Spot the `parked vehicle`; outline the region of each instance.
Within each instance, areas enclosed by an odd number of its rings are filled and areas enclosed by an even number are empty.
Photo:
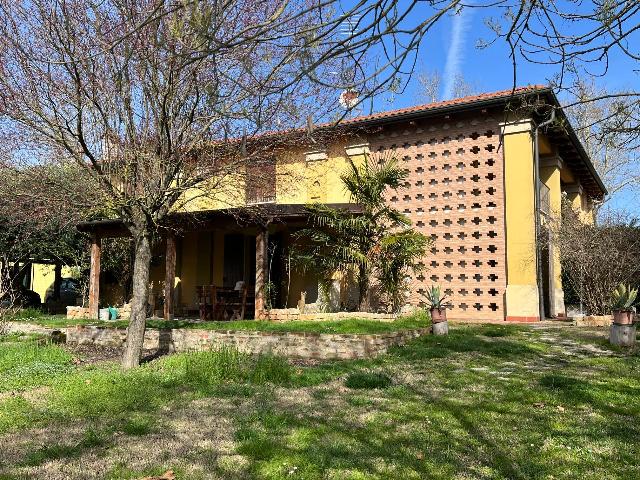
[[[61,278],[60,295],[59,302],[65,306],[72,306],[76,304],[77,299],[80,295],[80,287],[78,281],[72,278]],[[54,289],[52,285],[47,291],[45,297],[45,303],[48,304],[54,302]]]
[[[41,298],[39,294],[20,285],[15,292],[13,300],[6,298],[0,301],[0,307],[4,308],[15,307],[30,308],[28,307],[37,308],[41,306]]]

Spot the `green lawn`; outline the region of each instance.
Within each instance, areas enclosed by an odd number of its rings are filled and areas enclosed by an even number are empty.
[[[35,478],[136,478],[173,469],[179,479],[219,478],[308,479],[637,479],[640,475],[640,357],[637,350],[610,349],[601,330],[574,327],[484,326],[453,325],[449,337],[424,337],[375,360],[334,362],[308,366],[292,365],[277,357],[248,357],[231,350],[173,355],[155,361],[126,374],[112,364],[76,367],[65,350],[11,337],[0,343],[0,384],[12,385],[0,391],[0,479]],[[42,375],[33,365],[54,365],[51,375]],[[25,362],[18,360],[23,349]]]
[[[334,333],[343,334],[374,333],[392,332],[402,329],[424,328],[430,325],[429,316],[420,314],[399,318],[391,322],[385,322],[376,320],[358,319],[355,313],[354,318],[342,320],[318,321],[295,321],[281,322],[246,320],[242,321],[215,321],[197,322],[181,320],[170,321],[151,319],[147,321],[148,328],[164,329],[169,328],[178,328],[224,330],[265,331],[284,332]],[[97,325],[107,327],[127,328],[127,321],[110,321],[106,322],[87,319],[68,319],[63,315],[46,315],[30,310],[17,315],[13,320],[31,323],[54,328],[61,328],[76,325]]]

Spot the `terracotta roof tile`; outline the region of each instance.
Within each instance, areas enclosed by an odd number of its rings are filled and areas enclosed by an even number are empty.
[[[503,90],[468,96],[448,100],[413,106],[401,109],[390,110],[352,118],[346,118],[341,120],[337,125],[350,125],[381,120],[385,120],[413,113],[420,113],[458,105],[460,106],[488,100],[499,99],[544,90],[549,88],[544,85],[532,85],[530,86],[521,86],[514,89]],[[304,132],[306,129],[301,127],[289,129],[267,131],[254,136],[253,139],[256,139],[300,132]],[[335,122],[326,122],[314,125],[319,128],[324,128],[336,125]]]
[[[407,108],[392,110],[366,115],[344,120],[339,123],[344,124],[348,124],[364,122],[380,119],[386,119],[411,113],[427,112],[427,111],[451,106],[468,104],[488,100],[497,99],[514,95],[519,95],[536,91],[547,89],[545,85],[532,85],[530,86],[523,86],[512,89],[498,91],[462,97],[454,99],[413,106]]]

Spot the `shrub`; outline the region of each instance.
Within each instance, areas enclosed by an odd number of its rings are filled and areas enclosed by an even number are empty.
[[[422,269],[419,263],[431,242],[430,238],[411,228],[411,221],[405,214],[389,206],[384,193],[404,187],[407,174],[393,155],[378,155],[374,158],[367,155],[363,163],[357,165],[350,160],[349,168],[340,178],[353,202],[361,206],[363,210],[356,215],[349,210],[333,208],[324,204],[317,203],[308,206],[310,227],[296,232],[297,240],[293,250],[293,259],[299,269],[312,272],[326,284],[338,271],[347,276],[354,275],[358,288],[358,310],[367,312],[371,306],[371,280],[375,278],[380,299],[390,310],[399,311],[409,292],[408,276]]]
[[[218,384],[225,381],[237,380],[243,377],[244,364],[245,360],[237,349],[227,347],[223,347],[215,351],[189,353],[185,355],[185,381],[191,384],[203,386],[209,386]]]
[[[582,222],[579,216],[566,202],[563,206],[561,222],[550,225],[555,244],[559,247],[561,260],[566,303],[581,302],[588,313],[598,315],[611,313],[611,292],[621,283],[629,284],[633,287],[640,285],[640,229],[635,221],[622,216],[606,213],[600,215],[598,224],[593,225]]]
[[[355,372],[348,375],[345,381],[345,386],[352,389],[383,389],[389,387],[392,383],[392,379],[387,375],[381,372]]]

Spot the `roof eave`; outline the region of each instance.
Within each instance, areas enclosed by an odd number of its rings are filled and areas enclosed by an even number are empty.
[[[440,115],[448,113],[457,113],[464,111],[476,110],[482,108],[498,107],[503,105],[512,99],[525,97],[534,94],[545,94],[552,91],[547,87],[539,89],[534,89],[524,92],[516,92],[513,94],[506,94],[501,96],[484,99],[480,99],[463,103],[447,105],[416,111],[399,113],[398,115],[368,120],[362,120],[353,124],[358,126],[365,125],[376,125],[421,119],[426,117]],[[348,123],[344,126],[350,126]]]
[[[549,96],[551,102],[563,118],[567,119],[564,125],[564,129],[572,144],[580,156],[587,169],[601,191],[603,197],[609,193],[607,189],[595,168],[589,156],[577,135],[573,127],[569,122],[567,116],[564,112],[555,94],[552,89],[548,88],[545,93]]]

